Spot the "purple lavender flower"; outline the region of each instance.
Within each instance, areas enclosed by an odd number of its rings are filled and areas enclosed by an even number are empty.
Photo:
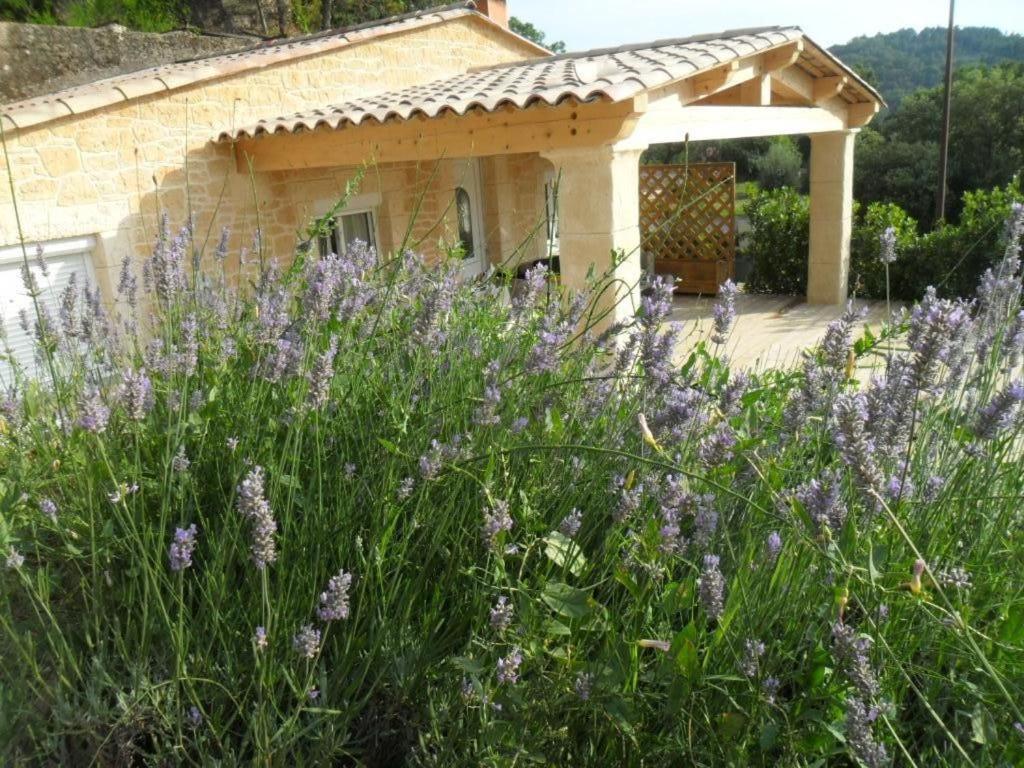
[[[659,530],[660,538],[659,549],[663,554],[674,555],[683,552],[686,542],[685,538],[681,533],[681,528],[679,522],[679,509],[674,507],[662,507],[661,514],[661,526]]]
[[[482,531],[482,537],[484,541],[493,551],[497,552],[499,539],[501,534],[512,530],[514,523],[508,509],[508,502],[503,500],[497,500],[485,513],[484,525]]]
[[[714,327],[711,339],[714,344],[722,345],[727,341],[729,333],[736,316],[735,305],[738,288],[730,278],[719,289],[718,300],[713,308],[713,321]]]
[[[415,485],[415,480],[411,477],[405,477],[399,485],[396,495],[399,501],[403,501],[409,498],[411,495]]]
[[[52,499],[44,498],[39,503],[40,511],[53,522],[56,523],[57,521],[58,508],[56,504]]]
[[[735,433],[729,424],[721,421],[710,433],[701,440],[697,448],[698,457],[706,467],[711,468],[720,466],[731,460],[733,456],[733,450],[737,441]]]
[[[239,440],[236,436],[231,436],[226,439],[225,444],[228,450],[233,453],[236,451],[239,444]]]
[[[172,460],[172,470],[176,473],[183,473],[187,471],[191,465],[191,463],[185,451],[184,445],[181,445]]]
[[[179,355],[178,362],[180,371],[187,376],[191,376],[195,374],[198,363],[198,355],[199,345],[198,332],[199,332],[197,319],[194,312],[183,319],[180,326],[182,349]]]
[[[841,530],[846,520],[847,510],[841,499],[838,474],[828,469],[819,479],[813,479],[795,489],[793,496],[805,509],[820,531],[828,530],[835,533]]]
[[[868,701],[879,695],[879,685],[868,656],[872,643],[871,637],[857,633],[853,628],[841,622],[837,622],[832,627],[833,654],[846,676],[858,691]]]
[[[853,471],[856,483],[866,494],[881,488],[882,477],[875,458],[875,447],[867,433],[868,409],[864,394],[857,392],[840,394],[835,403],[835,416],[837,424],[837,431],[834,439],[843,461]]]
[[[719,519],[717,511],[711,506],[713,499],[705,497],[698,500],[694,520],[693,545],[696,551],[706,551],[713,539],[717,531]]]
[[[1021,737],[1024,738],[1024,723],[1018,721],[1014,723],[1014,728]]]
[[[499,632],[503,631],[509,627],[512,621],[514,612],[514,606],[505,595],[500,595],[490,613],[490,624],[493,629]]]
[[[746,393],[750,385],[750,378],[746,373],[742,372],[732,374],[727,384],[720,394],[720,407],[723,413],[727,416],[732,416],[738,413],[741,405],[741,400]]]
[[[970,589],[971,585],[971,578],[969,572],[962,567],[952,567],[940,571],[937,575],[938,582],[944,587],[950,587],[962,590]]]
[[[268,638],[266,629],[262,626],[257,626],[254,632],[253,641],[257,650],[261,651],[266,649],[268,645]]]
[[[846,704],[846,732],[847,742],[855,755],[868,768],[883,768],[889,764],[889,759],[885,746],[877,742],[872,732],[872,724],[877,715],[877,711],[868,709],[860,699],[855,697],[848,697]]]
[[[118,297],[122,298],[130,309],[135,309],[137,305],[137,279],[132,269],[132,259],[127,255],[122,259],[117,290]]]
[[[307,699],[311,702],[316,701],[319,697],[320,691],[315,688],[311,688],[307,693]]]
[[[755,639],[747,639],[744,643],[744,655],[739,664],[741,673],[751,679],[758,677],[759,673],[759,663],[760,657],[764,654],[766,649],[764,643]]]
[[[144,369],[136,370],[129,368],[122,372],[122,380],[118,390],[118,399],[128,418],[134,421],[142,421],[153,405],[152,384]]]
[[[513,420],[509,427],[510,431],[514,434],[522,433],[529,425],[529,419],[523,415]]]
[[[321,409],[327,402],[331,383],[334,373],[334,361],[338,348],[338,340],[336,336],[332,335],[327,349],[318,358],[309,376],[309,388],[308,399],[312,408]]]
[[[203,721],[203,717],[201,711],[195,706],[191,706],[188,712],[187,717],[188,724],[191,728],[196,729],[202,725]]]
[[[581,701],[588,701],[591,695],[594,679],[593,673],[580,672],[575,679],[573,687],[574,692]]]
[[[1009,384],[992,398],[988,404],[979,410],[974,429],[975,434],[982,439],[993,439],[1012,426],[1018,405],[1024,401],[1024,380],[1017,380]]]
[[[12,545],[10,545],[5,561],[6,568],[12,570],[17,570],[21,568],[25,560],[24,556]]]
[[[73,272],[69,276],[69,281],[61,293],[58,312],[62,333],[67,340],[74,340],[79,334],[80,330],[78,317],[75,312],[78,295],[77,274]]]
[[[709,618],[713,621],[718,621],[724,613],[725,587],[725,580],[719,568],[719,557],[712,554],[704,555],[702,568],[699,583],[699,598],[702,605]]]
[[[849,301],[842,315],[828,324],[821,345],[823,361],[829,370],[834,373],[845,372],[851,347],[852,332],[857,322],[864,317],[867,311],[866,306],[856,310],[852,301]]]
[[[501,391],[498,381],[501,368],[500,361],[493,360],[484,368],[484,386],[482,403],[477,409],[474,420],[479,426],[493,426],[501,422],[498,412],[501,400]]]
[[[326,590],[319,595],[320,606],[318,610],[318,616],[323,621],[333,621],[347,618],[350,610],[349,599],[349,591],[352,581],[352,574],[348,573],[342,569],[335,575],[330,578]]]
[[[950,365],[957,354],[963,354],[966,347],[964,337],[970,326],[970,316],[964,303],[937,298],[934,288],[930,288],[912,313],[906,341],[913,354],[909,378],[915,388],[927,390],[935,388],[939,363]]]
[[[86,431],[96,434],[104,432],[108,424],[110,413],[109,409],[104,403],[98,391],[93,389],[80,400],[79,407],[78,425]]]
[[[172,543],[169,548],[169,560],[171,571],[179,572],[192,566],[192,558],[196,544],[197,529],[195,524],[191,524],[187,529],[176,528]]]
[[[314,659],[320,651],[321,632],[310,624],[307,624],[302,626],[293,639],[293,648],[301,656],[307,659]]]
[[[497,680],[499,684],[515,684],[519,678],[519,668],[523,660],[521,652],[518,648],[513,648],[509,655],[498,659],[497,666]]]
[[[277,555],[274,537],[277,529],[277,524],[273,517],[270,505],[264,494],[264,472],[261,466],[254,466],[239,485],[237,489],[237,509],[245,517],[249,518],[252,524],[251,539],[251,554],[256,567],[261,570],[276,560]]]
[[[769,704],[775,704],[777,694],[781,686],[781,681],[774,676],[765,678],[762,682],[762,689]]]
[[[219,240],[215,250],[215,258],[218,263],[223,263],[227,255],[229,245],[230,233],[230,229],[226,226],[222,228]]]
[[[879,259],[883,264],[888,265],[894,263],[897,257],[896,252],[897,237],[895,227],[889,226],[879,235],[880,248]]]
[[[429,452],[421,456],[418,461],[419,470],[423,479],[428,481],[434,479],[440,470],[444,455],[443,446],[435,439],[431,441]]]
[[[768,565],[773,566],[776,562],[782,549],[783,543],[780,534],[776,531],[772,531],[767,538],[765,546],[765,558]]]
[[[571,512],[562,519],[558,527],[559,532],[569,538],[574,538],[578,533],[582,525],[582,513],[577,508],[573,508]]]
[[[632,488],[622,487],[619,493],[618,503],[613,513],[613,518],[617,523],[621,523],[629,519],[639,510],[642,501],[644,488],[642,483],[639,483]]]
[[[880,623],[887,621],[890,613],[889,605],[883,603],[878,606],[877,611],[877,621]]]

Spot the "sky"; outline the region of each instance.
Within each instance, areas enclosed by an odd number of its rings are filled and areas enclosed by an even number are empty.
[[[945,0],[507,0],[510,14],[532,23],[546,34],[548,40],[564,40],[569,50],[580,50],[763,25],[798,25],[814,40],[825,46],[843,43],[853,37],[913,27],[947,26],[949,3]],[[989,26],[1008,32],[1024,33],[1024,0],[960,0],[956,8],[957,26]]]

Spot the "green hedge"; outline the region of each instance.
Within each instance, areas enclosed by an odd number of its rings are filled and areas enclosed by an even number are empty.
[[[897,260],[890,268],[891,293],[894,298],[912,299],[921,295],[928,286],[935,286],[941,296],[967,295],[979,277],[999,256],[1003,227],[1011,202],[1024,197],[1019,178],[1005,187],[966,193],[960,221],[921,235],[917,234],[917,222],[898,205],[890,203],[873,203],[867,206],[855,205],[855,218],[851,246],[850,292],[866,298],[884,298],[886,291],[884,265],[878,261],[879,235],[891,226],[897,233]],[[754,192],[745,203],[751,229],[741,239],[741,248],[754,261],[747,287],[749,291],[764,293],[802,294],[806,292],[807,255],[809,244],[809,207],[807,198],[788,188]]]

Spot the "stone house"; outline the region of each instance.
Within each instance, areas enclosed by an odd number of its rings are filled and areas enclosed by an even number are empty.
[[[73,270],[86,273],[111,298],[122,258],[140,258],[151,249],[161,211],[178,227],[192,217],[197,240],[213,249],[223,225],[232,231],[232,253],[259,233],[263,249],[278,256],[292,253],[309,221],[327,212],[355,177],[362,181],[337,218],[330,248],[341,249],[358,237],[387,252],[407,245],[432,257],[461,242],[468,277],[497,265],[544,257],[554,216],[550,191],[558,180],[557,235],[563,282],[581,286],[590,268],[613,268],[622,280],[613,315],[630,313],[639,276],[638,171],[640,153],[654,142],[808,133],[812,140],[809,300],[832,303],[845,300],[851,223],[853,135],[883,104],[877,92],[794,26],[740,30],[556,56],[509,31],[505,0],[463,2],[342,30],[257,45],[244,50],[145,69],[0,106],[5,146],[0,201],[0,317],[14,349],[29,343],[13,317],[23,297],[17,275],[22,256],[21,238],[53,265],[48,279],[55,288]],[[627,255],[612,267],[613,250]]]

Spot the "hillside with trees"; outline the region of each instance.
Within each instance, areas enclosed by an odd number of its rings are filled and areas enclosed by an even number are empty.
[[[857,37],[842,45],[834,46],[829,50],[877,86],[891,107],[895,108],[909,94],[915,90],[937,86],[942,83],[945,59],[946,28],[925,28],[919,32],[909,28],[889,33]],[[995,64],[1005,61],[1024,61],[1024,35],[1006,34],[997,29],[984,27],[959,27],[956,33],[955,60],[958,68],[978,64]]]

